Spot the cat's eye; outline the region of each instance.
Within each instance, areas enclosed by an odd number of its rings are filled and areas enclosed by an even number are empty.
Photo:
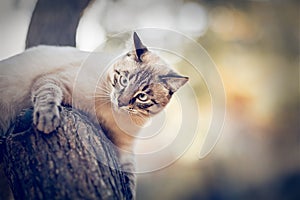
[[[119,82],[123,87],[127,86],[128,82],[128,79],[124,76],[120,76],[119,78]]]
[[[137,97],[140,101],[144,102],[148,100],[148,95],[144,93],[139,93],[137,96]]]

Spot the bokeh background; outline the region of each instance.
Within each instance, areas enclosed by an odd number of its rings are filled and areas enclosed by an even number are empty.
[[[156,171],[138,175],[137,199],[211,199],[215,200],[224,199],[300,199],[300,162],[299,99],[299,81],[300,5],[299,1],[263,0],[230,0],[226,1],[212,0],[201,1],[183,0],[168,0],[164,1],[152,0],[137,1],[131,0],[118,0],[112,1],[96,0],[94,4],[84,15],[78,27],[77,38],[78,48],[91,51],[111,35],[123,31],[146,27],[153,27],[178,31],[194,39],[203,46],[217,66],[224,83],[227,101],[226,116],[222,133],[218,143],[210,154],[204,158],[198,159],[206,128],[207,122],[203,119],[204,128],[200,125],[199,132],[192,145],[182,157],[170,166]],[[23,51],[25,46],[25,39],[30,19],[36,0],[1,0],[0,5],[0,60],[4,59]],[[204,93],[197,94],[201,112],[201,116],[210,116],[212,111],[210,99],[202,79],[193,85]],[[188,47],[184,46],[182,54],[191,54]],[[179,66],[183,62],[175,59]],[[180,41],[173,41],[180,46]]]

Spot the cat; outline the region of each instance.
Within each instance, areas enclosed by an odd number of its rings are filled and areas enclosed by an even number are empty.
[[[161,58],[144,45],[135,31],[133,32],[133,43],[134,49],[114,62],[110,68],[104,72],[104,76],[98,82],[99,76],[103,70],[100,58],[98,63],[93,63],[99,68],[78,75],[83,76],[82,81],[77,86],[78,94],[74,94],[73,87],[77,79],[77,74],[81,66],[90,53],[81,51],[72,47],[39,46],[28,49],[20,54],[0,62],[0,92],[1,96],[0,103],[0,136],[4,137],[17,116],[22,109],[33,107],[33,123],[37,130],[45,134],[53,133],[60,124],[60,115],[61,105],[69,105],[87,114],[95,123],[99,122],[109,139],[120,149],[132,150],[134,146],[134,138],[147,120],[161,111],[166,107],[174,93],[187,82],[188,78],[177,73]],[[97,84],[95,94],[95,84]]]

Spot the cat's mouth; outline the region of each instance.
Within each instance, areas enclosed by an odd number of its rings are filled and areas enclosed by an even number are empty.
[[[121,107],[120,108],[120,109],[127,112],[131,114],[136,114],[139,112],[132,107],[128,106],[123,106]]]
[[[150,116],[146,113],[142,112],[142,110],[137,110],[132,107],[128,106],[124,106],[120,108],[125,111],[129,116],[134,124],[140,127],[144,127],[142,126],[148,121],[149,117]]]
[[[149,116],[147,112],[143,112],[140,110],[138,110],[131,106],[123,106],[118,109],[121,109],[123,111],[124,111],[131,115],[136,115],[144,117],[148,117]]]

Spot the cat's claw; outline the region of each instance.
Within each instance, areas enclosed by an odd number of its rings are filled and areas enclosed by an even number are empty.
[[[54,131],[60,124],[60,106],[54,105],[48,105],[46,106],[41,106],[34,109],[34,111],[33,122],[37,129],[38,130],[44,133],[48,134]]]

